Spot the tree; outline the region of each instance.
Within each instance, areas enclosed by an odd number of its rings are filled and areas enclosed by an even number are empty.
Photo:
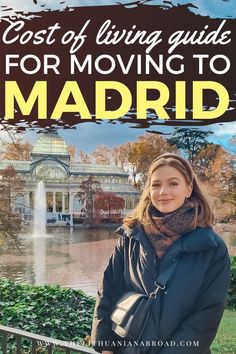
[[[8,166],[6,169],[0,172],[1,180],[1,187],[3,191],[4,199],[4,204],[7,209],[10,210],[14,204],[15,200],[15,193],[22,191],[23,186],[24,184],[22,180],[17,175],[16,171],[13,166]]]
[[[142,186],[145,181],[147,176],[147,172],[149,167],[153,160],[163,153],[168,152],[176,152],[176,147],[169,144],[168,141],[159,135],[150,133],[146,133],[138,138],[136,142],[130,142],[126,144],[126,150],[127,160],[131,167],[131,172],[133,179],[134,184],[137,185],[137,176],[138,176]]]
[[[17,138],[17,139],[12,140],[12,142],[7,142],[5,141],[1,143],[0,157],[4,160],[30,160],[30,154],[32,150],[32,145],[27,142],[25,144],[21,138]]]
[[[222,205],[221,210],[224,203],[229,203],[236,206],[236,173],[234,160],[234,156],[228,152],[220,145],[211,144],[201,150],[197,156],[198,174],[203,181],[206,188],[209,194],[218,200],[219,200]]]
[[[17,234],[21,227],[21,221],[20,217],[14,209],[15,205],[15,194],[23,189],[23,183],[17,175],[16,171],[13,167],[9,166],[5,170],[1,171],[0,178],[0,229],[1,235],[5,238],[15,242],[16,245],[19,246],[17,239]]]
[[[182,151],[182,152],[193,166],[195,165],[196,159],[197,154],[205,147],[210,144],[207,140],[207,136],[208,138],[214,132],[207,130],[209,131],[203,131],[195,128],[189,129],[191,128],[177,128],[175,132],[173,133],[172,137],[167,139],[168,143],[175,146]]]
[[[108,146],[104,145],[99,145],[99,147],[98,145],[93,153],[92,151],[92,157],[94,160],[96,164],[103,164],[101,165],[107,164],[111,164],[111,150]]]
[[[74,145],[68,145],[68,150],[70,157],[70,158],[72,162],[75,161],[76,157],[76,149]]]
[[[221,199],[226,202],[232,204],[236,207],[236,171],[235,168],[232,172],[232,174],[228,181],[228,187],[226,191],[222,191],[221,194]]]
[[[112,157],[114,162],[116,166],[120,166],[123,170],[128,161],[127,156],[127,144],[123,144],[112,148],[111,151]]]
[[[230,141],[231,145],[230,154],[228,153],[227,159],[228,163],[228,173],[226,177],[226,181],[224,190],[221,193],[221,198],[225,201],[236,206],[236,134],[235,134]]]
[[[101,191],[100,182],[95,180],[94,180],[93,176],[89,176],[88,179],[84,180],[80,185],[80,190],[78,193],[78,195],[83,205],[82,211],[85,212],[85,217],[88,222],[89,223],[93,223],[94,219],[94,199],[97,192]]]
[[[127,160],[129,168],[129,171],[133,180],[133,184],[136,185],[137,185],[137,179],[136,181],[137,176],[137,172],[138,160],[139,159],[138,154],[138,143],[136,142],[128,142],[125,147],[126,149]]]
[[[223,164],[226,163],[225,157],[225,151],[219,144],[212,144],[214,143],[203,146],[196,155],[195,160],[195,164],[194,169],[199,178],[203,181],[207,180],[210,178],[214,177],[212,174],[218,173],[220,168],[222,170],[222,166],[217,169],[215,165],[221,161]]]
[[[219,155],[218,159],[211,163],[212,169],[211,174],[211,178],[214,182],[214,179],[216,185],[218,181],[218,193],[216,194],[222,202],[229,203],[236,206],[236,174],[235,161],[234,156],[224,151],[222,151]]]
[[[121,197],[112,192],[108,192],[100,191],[96,193],[96,194],[94,202],[94,206],[99,215],[100,215],[102,210],[108,212],[108,217],[111,221],[112,211],[116,210],[115,211],[119,212],[124,208],[125,204],[125,200]]]
[[[90,155],[82,151],[80,151],[79,156],[79,162],[82,163],[86,164],[90,164],[92,163],[91,158],[92,157],[88,156]]]

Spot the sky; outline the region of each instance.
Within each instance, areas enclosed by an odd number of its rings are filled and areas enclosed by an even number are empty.
[[[127,124],[110,124],[104,121],[101,125],[90,123],[85,123],[76,125],[76,129],[58,129],[58,132],[63,138],[68,145],[75,145],[78,155],[80,150],[88,153],[94,151],[97,145],[105,145],[112,147],[131,141],[135,141],[138,136],[142,135],[147,131],[144,129],[136,129],[131,127]],[[214,124],[198,128],[202,130],[210,130],[214,132],[208,140],[213,143],[221,145],[231,152],[236,152],[236,146],[233,147],[230,143],[230,141],[235,134],[236,136],[236,121],[222,124]],[[23,140],[34,144],[39,136],[40,130],[28,130],[24,133],[19,135]],[[174,132],[174,127],[160,127],[150,128],[151,131],[156,130],[168,135]],[[9,138],[8,134],[0,130],[0,139],[8,140]]]
[[[104,144],[111,147],[125,143],[129,141],[135,141],[138,136],[142,135],[147,131],[144,129],[136,129],[131,127],[127,124],[123,125],[117,124],[115,125],[104,122],[100,125],[88,123],[80,124],[76,125],[76,130],[59,130],[59,134],[64,138],[67,143],[75,146],[78,152],[81,150],[87,152],[93,151],[96,147],[98,145]],[[221,125],[217,124],[199,128],[206,130],[212,130],[214,134],[209,140],[211,142],[222,145],[229,149],[229,141],[236,133],[236,122]],[[174,132],[174,128],[170,127],[159,127],[157,128],[150,128],[150,130],[160,131],[166,134],[170,134]],[[23,137],[30,140],[30,132]]]
[[[20,0],[1,0],[1,6],[5,6],[13,9],[17,11],[40,11],[43,9],[51,9],[55,10],[56,9],[63,10],[66,6],[70,7],[85,6],[89,6],[116,5],[117,0],[102,0],[98,1],[94,0],[38,0],[36,5],[33,0],[28,0],[24,1]],[[172,4],[176,5],[181,4],[191,3],[198,8],[191,8],[192,11],[198,14],[205,16],[224,18],[231,17],[236,18],[236,7],[235,0],[191,0],[193,1],[185,0],[172,0]],[[151,5],[159,4],[163,4],[163,1],[159,0],[154,0],[147,3]],[[120,3],[127,4],[133,1],[132,0],[121,0]],[[2,16],[7,14],[6,9],[2,8]],[[0,15],[1,17],[1,10]]]

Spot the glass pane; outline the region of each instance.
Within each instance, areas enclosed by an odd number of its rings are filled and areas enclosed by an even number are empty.
[[[60,192],[56,192],[56,212],[62,212],[62,193]]]

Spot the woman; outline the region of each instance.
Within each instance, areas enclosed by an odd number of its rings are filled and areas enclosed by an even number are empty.
[[[139,202],[132,215],[126,218],[122,227],[118,229],[120,238],[106,268],[96,302],[92,333],[92,339],[95,349],[103,354],[121,353],[200,354],[211,354],[210,346],[216,334],[223,313],[229,284],[230,270],[229,257],[225,243],[212,229],[213,215],[208,203],[200,188],[190,164],[183,158],[175,154],[168,153],[160,156],[151,164],[148,174],[148,178]],[[126,291],[136,291],[140,293],[148,294],[153,291],[155,281],[161,273],[167,269],[173,261],[177,262],[174,272],[168,282],[167,287],[152,304],[150,314],[139,344],[127,342],[120,347],[120,338],[113,332],[110,317],[116,303]]]

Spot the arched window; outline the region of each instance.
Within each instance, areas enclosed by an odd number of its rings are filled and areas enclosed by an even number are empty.
[[[65,180],[69,177],[68,176],[63,166],[55,161],[48,160],[44,160],[46,161],[42,162],[35,167],[32,172],[32,176],[36,177],[38,179],[45,181],[58,181]]]

